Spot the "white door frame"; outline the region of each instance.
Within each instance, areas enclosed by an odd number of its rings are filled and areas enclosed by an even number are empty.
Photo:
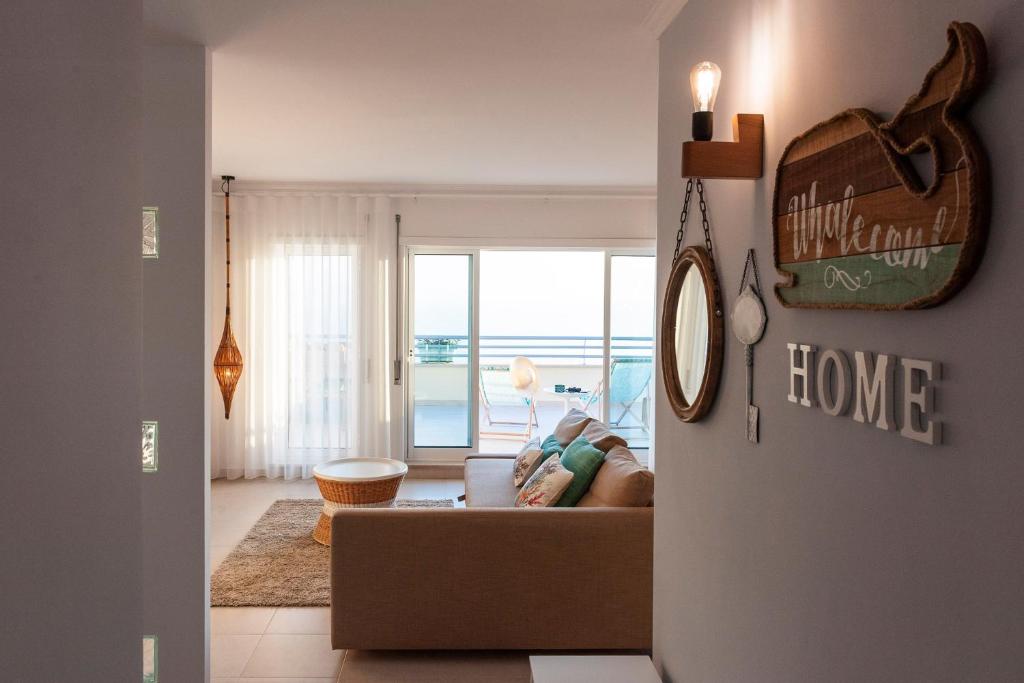
[[[405,461],[416,463],[449,464],[461,464],[467,455],[477,453],[479,448],[479,392],[477,388],[479,369],[479,249],[450,247],[411,247],[407,247],[405,289],[405,306],[404,375],[407,379],[405,389],[403,422],[406,435]],[[467,364],[469,404],[469,445],[464,447],[416,447],[415,442],[415,370],[414,363],[415,341],[415,295],[412,288],[415,278],[415,258],[419,255],[464,255],[470,257],[469,336],[468,344],[469,356]]]
[[[613,257],[630,256],[656,258],[655,248],[610,248],[606,250],[605,279],[605,308],[604,331],[605,348],[602,387],[609,387],[611,362],[611,300],[612,272],[611,265]],[[657,300],[651,301],[651,313],[654,325],[652,331],[652,356],[650,388],[651,404],[648,408],[649,430],[649,447],[638,447],[630,446],[630,450],[634,452],[642,462],[646,463],[647,458],[653,444],[654,422],[653,400],[656,387],[655,383],[658,353],[657,316]],[[604,391],[602,395],[601,419],[607,424],[610,417],[610,392]]]
[[[479,452],[479,389],[475,387],[479,377],[480,289],[480,250],[537,251],[600,251],[604,253],[603,348],[602,387],[608,387],[611,359],[611,258],[618,256],[634,256],[655,257],[654,246],[622,245],[603,243],[569,246],[535,243],[530,245],[490,244],[463,247],[451,246],[448,239],[446,244],[439,246],[405,244],[405,266],[403,274],[404,332],[402,346],[405,379],[402,423],[405,436],[405,460],[414,463],[447,464],[461,464],[465,457]],[[415,344],[413,283],[415,255],[466,255],[471,258],[470,331],[468,369],[470,381],[469,395],[470,417],[470,447],[416,447],[414,429],[415,372],[413,365]],[[603,390],[600,405],[601,420],[607,422],[610,413],[609,392]],[[656,355],[657,339],[652,340],[652,352]],[[652,309],[656,309],[656,302],[651,301]]]

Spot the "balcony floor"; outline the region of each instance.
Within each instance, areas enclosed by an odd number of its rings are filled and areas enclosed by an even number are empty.
[[[415,441],[418,446],[434,446],[457,445],[456,441],[466,433],[467,413],[468,406],[464,404],[440,403],[419,403],[415,409]],[[519,425],[499,424],[488,424],[484,409],[480,410],[479,425],[481,432],[478,452],[490,454],[517,453],[527,439],[525,422],[529,411],[526,407],[510,406],[492,406],[490,416],[493,421],[513,421],[524,423]],[[555,426],[565,413],[565,404],[558,400],[550,401],[540,400],[537,405],[538,426],[533,427],[533,436],[546,437],[552,433]],[[627,439],[631,448],[649,448],[649,434],[647,430],[638,428],[638,421],[628,416],[621,424],[628,429],[612,428]],[[612,414],[616,416],[621,412],[621,407],[613,406]],[[583,407],[577,401],[569,401],[569,407]],[[590,413],[595,414],[598,408],[592,405]],[[634,411],[639,414],[641,407],[637,404]]]

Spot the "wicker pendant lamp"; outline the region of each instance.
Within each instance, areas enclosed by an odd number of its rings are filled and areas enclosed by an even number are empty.
[[[222,188],[225,199],[226,270],[226,302],[224,327],[218,350],[214,360],[214,373],[220,387],[224,403],[225,419],[229,418],[233,395],[243,370],[243,360],[232,331],[230,309],[230,207],[229,203],[230,191],[230,182],[234,180],[234,176],[222,176]]]

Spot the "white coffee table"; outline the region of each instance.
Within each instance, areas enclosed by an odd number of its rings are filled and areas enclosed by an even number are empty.
[[[641,655],[571,655],[565,656],[543,655],[530,656],[532,683],[662,683],[649,657]]]
[[[324,500],[324,505],[313,533],[313,539],[324,545],[330,545],[330,523],[334,512],[340,508],[361,507],[388,507],[393,505],[399,488],[409,469],[404,462],[385,458],[353,457],[335,460],[315,466],[313,474]]]
[[[556,392],[554,386],[543,387],[540,400],[546,400],[555,399],[560,400],[563,404],[563,414],[567,414],[571,407],[573,401],[577,402],[582,410],[590,396],[590,392],[586,391],[576,392]]]

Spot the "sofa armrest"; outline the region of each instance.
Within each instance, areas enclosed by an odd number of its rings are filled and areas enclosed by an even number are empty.
[[[332,641],[335,648],[370,649],[651,649],[652,616],[653,508],[429,509],[343,509],[333,516],[331,557]]]

